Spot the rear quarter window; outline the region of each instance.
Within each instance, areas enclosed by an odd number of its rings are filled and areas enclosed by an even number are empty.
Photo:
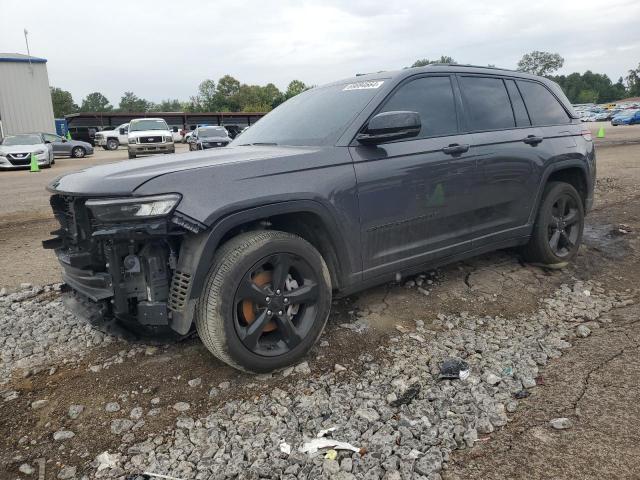
[[[541,84],[534,82],[522,80],[517,80],[518,87],[521,92],[533,125],[539,126],[548,125],[565,124],[570,123],[571,119],[565,110],[556,98]]]

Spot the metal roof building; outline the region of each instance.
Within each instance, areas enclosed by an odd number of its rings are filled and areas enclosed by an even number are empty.
[[[48,132],[55,132],[55,124],[46,63],[46,59],[14,53],[0,53],[0,137],[11,134],[35,132],[39,131]]]

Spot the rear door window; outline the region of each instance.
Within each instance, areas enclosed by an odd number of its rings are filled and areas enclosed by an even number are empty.
[[[454,96],[450,76],[430,76],[412,80],[400,86],[387,101],[379,113],[394,111],[411,111],[419,113],[421,121],[421,130],[418,136],[413,138],[421,138],[456,134],[458,130]]]
[[[534,82],[522,80],[517,80],[518,87],[523,96],[530,118],[534,126],[565,124],[570,123],[570,117],[556,98],[541,84]]]
[[[495,78],[471,76],[460,76],[460,84],[465,102],[469,126],[472,131],[480,131],[515,128],[515,121],[513,111],[503,80],[499,78]]]

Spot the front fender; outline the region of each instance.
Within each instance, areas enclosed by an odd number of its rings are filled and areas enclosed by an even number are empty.
[[[169,307],[173,313],[170,325],[176,331],[184,335],[190,329],[198,300],[202,292],[215,255],[225,235],[233,228],[277,215],[292,213],[309,213],[317,215],[322,221],[333,244],[337,259],[340,285],[345,285],[355,282],[355,277],[354,260],[351,248],[344,243],[344,238],[334,218],[325,206],[315,200],[296,200],[279,202],[250,208],[230,214],[214,223],[210,229],[199,234],[186,236],[183,241],[175,273],[172,280]]]

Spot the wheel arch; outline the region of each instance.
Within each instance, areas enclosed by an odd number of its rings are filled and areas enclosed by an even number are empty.
[[[585,213],[588,209],[589,191],[589,181],[588,183],[589,173],[586,164],[580,161],[569,160],[552,164],[544,171],[541,181],[539,185],[535,203],[529,218],[529,223],[533,225],[542,201],[543,192],[548,183],[554,181],[561,181],[572,185],[578,192],[582,200]]]
[[[170,307],[173,312],[171,327],[178,332],[186,331],[190,328],[197,300],[201,294],[215,254],[222,244],[242,232],[253,230],[280,230],[299,235],[313,245],[324,258],[329,270],[333,287],[339,289],[349,283],[349,279],[352,274],[350,250],[343,237],[335,220],[325,206],[315,200],[298,200],[281,202],[245,209],[228,215],[216,222],[207,231],[194,235],[185,236],[181,246],[175,276],[177,281],[172,281]],[[173,294],[179,294],[181,298],[178,309],[174,308]]]

